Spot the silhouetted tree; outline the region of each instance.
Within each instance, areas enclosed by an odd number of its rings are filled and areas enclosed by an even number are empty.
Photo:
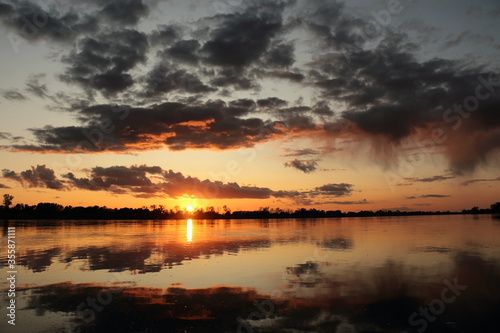
[[[500,213],[500,202],[498,202],[496,203],[491,205],[491,213]]]
[[[14,197],[12,195],[8,194],[4,194],[3,199],[4,197],[3,201],[4,207],[7,209],[9,209],[10,205],[12,205],[12,201]]]

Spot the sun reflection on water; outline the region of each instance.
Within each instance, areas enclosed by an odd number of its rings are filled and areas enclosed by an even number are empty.
[[[188,242],[192,242],[192,219],[188,219],[187,222],[187,240]]]

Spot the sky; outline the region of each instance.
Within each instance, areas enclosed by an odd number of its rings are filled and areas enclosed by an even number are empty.
[[[14,203],[52,202],[75,206],[138,207],[156,205],[202,208],[227,206],[233,210],[252,210],[266,207],[286,209],[307,208],[349,211],[389,209],[410,211],[425,210],[457,211],[475,206],[485,208],[500,200],[500,59],[500,4],[496,1],[318,1],[166,0],[16,1],[0,0],[0,189],[14,196]]]

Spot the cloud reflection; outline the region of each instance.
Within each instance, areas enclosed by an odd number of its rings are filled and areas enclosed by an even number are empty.
[[[336,332],[340,327],[350,325],[357,332],[398,332],[402,330],[414,332],[415,328],[409,324],[408,317],[440,296],[445,278],[452,281],[455,276],[460,283],[468,286],[467,291],[446,307],[445,311],[430,322],[426,332],[497,332],[500,326],[497,316],[500,305],[500,268],[498,264],[469,253],[461,252],[454,257],[453,267],[442,276],[416,274],[409,265],[389,261],[377,269],[367,270],[361,274],[354,272],[341,276],[329,275],[317,276],[323,281],[315,287],[317,293],[306,296],[288,298],[281,302],[275,302],[272,312],[260,317],[250,315],[259,309],[255,305],[272,299],[269,295],[258,293],[255,289],[230,286],[216,286],[198,289],[186,289],[174,284],[166,288],[125,287],[103,311],[97,314],[94,323],[80,326],[82,332],[178,332],[182,331],[197,332],[235,332],[239,324],[248,326],[255,332],[286,332],[299,328],[303,331],[326,332]],[[74,314],[76,306],[90,295],[95,295],[106,289],[106,285],[62,283],[37,287],[22,291],[29,299],[27,309],[35,309],[39,316],[45,316],[48,321],[55,315]],[[314,262],[289,268],[293,274],[316,274],[318,267]],[[67,320],[82,324],[81,318],[68,316]]]

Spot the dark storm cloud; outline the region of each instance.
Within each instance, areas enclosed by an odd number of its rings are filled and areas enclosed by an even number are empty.
[[[217,72],[216,77],[212,79],[210,83],[218,87],[228,87],[232,86],[235,90],[245,90],[254,89],[259,87],[258,83],[253,80],[255,79],[246,77],[236,70],[232,68],[226,68]]]
[[[24,184],[28,184],[29,187],[39,187],[52,189],[61,190],[65,188],[64,184],[56,178],[54,171],[44,165],[37,165],[37,167],[32,167],[30,171],[30,169],[23,171],[18,174],[13,171],[6,169],[3,170],[3,177],[12,179],[17,181],[24,185]]]
[[[104,19],[110,20],[112,22],[117,24],[132,25],[137,24],[140,19],[148,14],[148,7],[140,0],[116,0],[114,1],[107,1],[105,6],[101,10],[100,12]]]
[[[500,148],[500,86],[498,75],[489,72],[491,66],[474,60],[457,61],[435,57],[429,61],[417,56],[423,49],[411,43],[412,38],[394,29],[373,25],[373,20],[355,16],[342,3],[333,1],[275,2],[256,1],[232,6],[228,13],[202,18],[189,24],[160,25],[147,35],[129,28],[152,11],[140,0],[112,1],[95,0],[78,8],[93,15],[55,10],[47,11],[28,1],[9,2],[0,0],[0,21],[20,33],[25,30],[26,20],[48,18],[31,40],[73,41],[77,46],[61,58],[66,67],[60,77],[63,82],[80,85],[92,100],[96,92],[102,92],[105,104],[113,97],[131,104],[130,117],[123,119],[104,110],[105,106],[86,107],[79,115],[80,125],[40,128],[32,130],[39,142],[13,148],[35,152],[56,151],[75,151],[75,147],[84,140],[91,142],[91,148],[83,148],[79,151],[122,151],[168,147],[174,150],[193,148],[233,149],[284,137],[322,139],[337,143],[337,138],[374,145],[373,158],[384,161],[397,160],[396,153],[405,139],[420,136],[428,140],[435,128],[444,130],[444,141],[439,143],[440,151],[448,160],[453,171],[473,171],[478,165],[490,163],[489,157]],[[252,90],[258,94],[263,79],[275,82],[275,78],[290,80],[297,86],[307,88],[320,103],[313,106],[288,107],[293,104],[275,97],[257,100],[257,107],[218,105],[208,101],[216,94],[229,97],[236,90]],[[458,32],[446,39],[451,46],[473,41],[490,42],[490,36]],[[37,96],[48,97],[47,86],[30,79],[26,89]],[[95,134],[101,121],[111,121],[113,130],[105,135]],[[475,112],[466,111],[478,91],[482,94]],[[295,33],[303,34],[308,42],[300,46]],[[147,68],[139,74],[138,67],[149,59]],[[257,114],[258,108],[266,109],[264,117]],[[95,145],[86,133],[94,133]],[[429,178],[428,182],[446,179]],[[20,96],[11,93],[13,100]]]
[[[381,43],[373,49],[366,50],[354,35],[349,39],[356,48],[340,48],[340,53],[325,53],[310,64],[309,80],[317,87],[323,91],[323,98],[330,99],[346,103],[347,109],[337,123],[351,126],[335,126],[342,130],[331,135],[357,136],[371,139],[379,144],[385,139],[385,146],[399,145],[403,139],[414,136],[421,130],[440,128],[446,131],[446,140],[443,144],[445,153],[453,170],[471,171],[479,164],[485,162],[490,154],[500,146],[500,117],[497,111],[500,106],[498,75],[493,75],[484,70],[482,66],[466,65],[458,61],[435,58],[427,61],[419,61],[414,55],[414,47],[405,42],[406,35],[391,33],[386,33]],[[321,32],[332,40],[338,38],[338,23],[333,21],[330,31]],[[476,109],[473,114],[464,110],[471,109],[472,104]],[[341,44],[332,44],[327,47],[335,47]],[[479,92],[480,98],[474,96]],[[354,25],[360,22],[350,22]]]
[[[177,42],[171,47],[166,50],[164,54],[170,56],[178,61],[183,62],[190,64],[196,64],[199,57],[197,53],[201,45],[196,39],[192,39],[190,40],[182,40]]]
[[[295,60],[294,51],[294,45],[290,43],[283,43],[272,46],[271,49],[264,56],[264,60],[267,65],[271,67],[288,68],[293,65]]]
[[[54,9],[47,11],[34,2],[26,1],[18,1],[12,2],[2,1],[0,4],[0,19],[9,28],[14,29],[17,34],[29,40],[37,40],[42,38],[46,38],[54,41],[65,42],[74,40],[80,33],[96,32],[96,19],[89,15],[79,15],[71,11],[64,13],[60,13]]]
[[[146,61],[146,53],[149,49],[149,45],[145,34],[136,30],[128,29],[118,31],[114,31],[109,33],[102,33],[93,37],[86,37],[79,41],[79,50],[75,50],[61,60],[69,66],[61,77],[64,82],[80,84],[84,89],[89,89],[101,91],[105,94],[113,94],[124,90],[131,86],[134,82],[133,78],[128,72],[138,64]]]
[[[207,55],[206,59],[209,63],[222,66],[232,66],[236,68],[241,68],[249,65],[259,59],[266,50],[271,40],[276,34],[282,26],[282,22],[281,13],[274,11],[266,11],[265,7],[257,13],[255,10],[248,10],[242,13],[227,15],[220,27],[213,32],[210,40],[205,43],[202,48],[203,52]]]
[[[286,167],[291,167],[301,171],[305,173],[310,173],[316,171],[317,167],[318,164],[314,161],[301,160],[295,159],[296,160],[285,162],[284,165]]]
[[[269,97],[271,98],[262,99],[258,100],[257,103],[258,106],[261,107],[277,108],[287,106],[288,102],[279,98],[275,97]]]
[[[272,71],[268,71],[264,73],[266,75],[273,78],[277,78],[287,80],[298,83],[304,80],[305,79],[305,75],[297,71],[285,70],[274,70]]]
[[[98,105],[84,109],[77,116],[82,125],[58,127],[48,126],[42,128],[30,129],[40,143],[36,145],[12,145],[13,150],[32,151],[75,152],[97,152],[160,149],[166,147],[172,150],[197,149],[211,148],[216,149],[232,149],[244,147],[252,147],[255,143],[264,142],[285,135],[286,124],[250,117],[255,107],[255,102],[243,99],[227,103],[220,101],[211,101],[201,104],[189,105],[181,103],[165,103],[145,108],[122,107],[110,105]]]
[[[10,90],[6,90],[2,91],[2,97],[9,100],[16,100],[18,101],[25,100],[28,98],[18,91],[13,89],[8,89]]]
[[[159,45],[164,46],[168,45],[172,43],[176,40],[179,39],[182,34],[182,28],[178,26],[174,25],[159,25],[157,29],[152,31],[149,38],[150,38],[151,44],[153,46]]]
[[[178,91],[190,93],[206,93],[216,91],[217,89],[204,84],[196,74],[191,73],[184,69],[180,69],[170,68],[164,65],[160,65],[148,73],[145,79],[146,83],[146,87],[145,96],[151,96],[162,93],[167,93],[173,91]]]

